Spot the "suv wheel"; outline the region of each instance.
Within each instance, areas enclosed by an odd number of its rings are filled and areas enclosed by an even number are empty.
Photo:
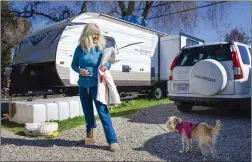
[[[188,102],[182,102],[176,101],[174,102],[177,107],[178,110],[182,112],[190,112],[192,110],[193,104]]]

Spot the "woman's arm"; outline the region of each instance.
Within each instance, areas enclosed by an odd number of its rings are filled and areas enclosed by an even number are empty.
[[[73,70],[77,73],[80,73],[80,69],[78,63],[78,54],[80,49],[79,48],[81,47],[77,46],[77,48],[75,50],[72,62],[71,66]]]

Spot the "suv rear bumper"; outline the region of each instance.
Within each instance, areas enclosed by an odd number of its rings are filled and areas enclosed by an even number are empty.
[[[246,98],[214,98],[198,97],[190,97],[180,96],[176,96],[168,95],[168,98],[173,101],[189,102],[193,102],[202,103],[200,102],[207,103],[218,103],[223,102],[227,103],[227,102],[231,104],[237,103],[250,102],[251,102],[251,98],[250,97]]]

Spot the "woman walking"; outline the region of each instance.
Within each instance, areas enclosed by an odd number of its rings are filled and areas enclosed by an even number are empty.
[[[97,127],[93,109],[93,101],[94,101],[99,117],[103,126],[104,131],[107,142],[109,145],[109,151],[116,151],[118,148],[118,143],[116,135],[112,125],[112,122],[107,106],[96,100],[98,79],[98,75],[97,73],[98,69],[105,46],[105,40],[99,28],[96,24],[87,24],[83,31],[81,36],[79,40],[79,44],[76,48],[73,58],[71,67],[75,72],[79,74],[79,79],[78,81],[80,98],[85,118],[86,124],[86,137],[84,138],[85,144],[95,144],[96,140],[96,127]],[[99,69],[103,72],[110,69],[111,63],[107,62]]]

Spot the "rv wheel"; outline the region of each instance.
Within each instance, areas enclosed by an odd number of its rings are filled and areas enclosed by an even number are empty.
[[[163,89],[161,87],[157,86],[155,87],[154,88],[152,92],[152,94],[153,98],[158,99],[158,100],[162,98],[163,96]]]

